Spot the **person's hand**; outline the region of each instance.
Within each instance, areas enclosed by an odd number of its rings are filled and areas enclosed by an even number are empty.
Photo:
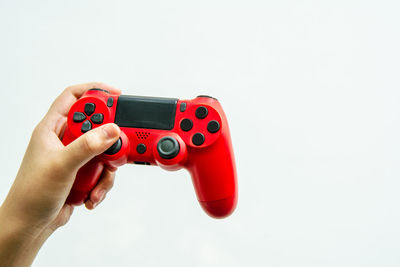
[[[35,128],[18,173],[5,201],[0,208],[0,263],[6,264],[0,266],[29,266],[42,244],[53,231],[67,223],[73,211],[73,207],[65,203],[76,176],[78,170],[91,159],[108,149],[119,138],[120,130],[118,126],[112,123],[101,126],[86,133],[67,146],[63,145],[61,141],[66,125],[68,111],[72,105],[86,90],[94,88],[104,89],[116,94],[120,91],[102,83],[90,83],[69,87],[56,99],[43,119]],[[99,182],[92,191],[89,199],[85,204],[88,209],[94,209],[104,198],[113,185],[115,174],[115,169],[105,168]]]

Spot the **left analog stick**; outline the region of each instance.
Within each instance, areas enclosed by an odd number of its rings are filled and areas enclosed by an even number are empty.
[[[120,151],[120,150],[122,146],[122,142],[120,137],[111,147],[104,152],[105,154],[109,155],[113,155]]]

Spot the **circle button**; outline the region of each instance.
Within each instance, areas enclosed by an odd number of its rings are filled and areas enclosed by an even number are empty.
[[[209,122],[207,126],[207,130],[211,133],[215,133],[219,131],[218,130],[220,129],[220,124],[217,122],[219,121],[213,120]]]

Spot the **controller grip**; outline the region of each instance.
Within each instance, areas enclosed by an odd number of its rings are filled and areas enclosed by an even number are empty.
[[[91,190],[95,187],[99,180],[104,168],[103,162],[96,157],[90,161],[80,168],[77,173],[76,178],[69,195],[66,201],[67,204],[76,205],[80,205],[84,203],[89,197]]]
[[[237,191],[237,183],[236,174],[234,170],[231,172],[227,172],[219,171],[217,166],[210,168],[210,166],[206,166],[197,165],[190,169],[189,170],[199,203],[205,212],[212,217],[217,218],[223,218],[229,216],[235,210],[238,196]]]
[[[199,203],[207,214],[215,218],[223,218],[228,216],[235,210],[238,197],[237,175],[233,153],[230,146],[221,143],[212,149],[215,151],[203,151],[199,154],[193,155],[191,163],[188,169],[191,175],[193,183]]]

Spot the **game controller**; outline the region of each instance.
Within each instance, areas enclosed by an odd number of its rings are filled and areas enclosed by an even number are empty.
[[[116,167],[129,163],[148,165],[156,165],[171,171],[183,168],[187,169],[191,175],[198,201],[207,214],[215,218],[223,218],[230,215],[236,207],[238,195],[237,175],[230,133],[226,116],[218,100],[209,96],[202,95],[190,100],[181,100],[173,98],[147,97],[112,94],[104,89],[90,89],[74,103],[68,114],[67,125],[62,141],[66,146],[87,131],[108,123],[115,123],[120,127],[121,131],[119,140],[102,154],[91,160],[79,170],[66,203],[74,205],[81,205],[87,200],[90,193],[97,183],[105,165]]]

